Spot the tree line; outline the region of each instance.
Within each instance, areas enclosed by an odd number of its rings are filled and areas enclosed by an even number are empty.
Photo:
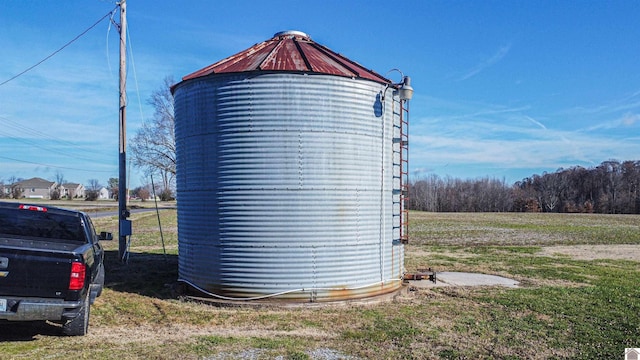
[[[504,180],[485,178],[470,180],[464,180],[448,177],[442,178],[436,175],[431,175],[419,180],[413,181],[409,184],[409,197],[407,205],[408,209],[437,212],[545,212],[623,214],[640,214],[640,161],[626,161],[608,160],[592,168],[586,168],[577,166],[566,169],[561,168],[554,172],[528,177],[511,185]]]

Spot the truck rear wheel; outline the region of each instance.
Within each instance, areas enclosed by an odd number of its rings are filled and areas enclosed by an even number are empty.
[[[81,308],[77,316],[63,324],[63,334],[70,336],[82,336],[86,335],[88,331],[90,310],[90,293],[88,290],[86,295]]]

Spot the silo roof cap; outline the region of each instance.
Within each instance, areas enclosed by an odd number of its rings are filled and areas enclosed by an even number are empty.
[[[309,35],[303,32],[294,30],[277,32],[271,39],[264,41],[236,54],[226,58],[183,77],[183,81],[194,79],[215,74],[268,71],[298,72],[324,74],[366,79],[385,84],[391,84],[392,82],[379,74],[312,40]]]
[[[282,31],[275,34],[274,33],[274,38],[278,37],[289,36],[298,36],[304,38],[306,38],[310,40],[310,36],[307,34],[301,31],[293,30],[288,30],[286,31]]]

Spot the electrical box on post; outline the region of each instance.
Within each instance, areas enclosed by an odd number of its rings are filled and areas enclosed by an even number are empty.
[[[121,220],[120,223],[119,235],[122,236],[128,236],[132,235],[132,224],[131,220]]]

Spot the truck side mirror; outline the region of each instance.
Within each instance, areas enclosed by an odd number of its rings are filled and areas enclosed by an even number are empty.
[[[100,233],[98,239],[100,240],[104,240],[108,241],[113,240],[113,236],[111,232],[104,232],[104,231]]]

